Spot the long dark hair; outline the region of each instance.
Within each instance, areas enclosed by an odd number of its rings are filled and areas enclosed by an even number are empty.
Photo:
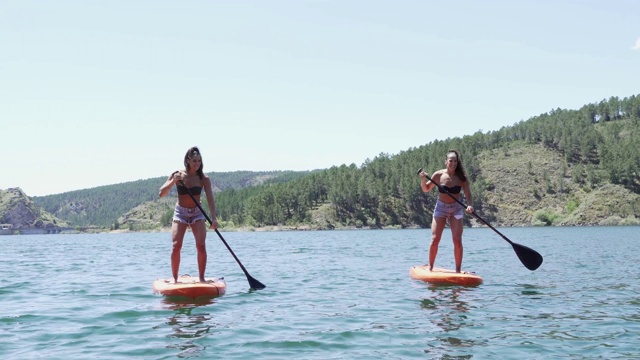
[[[457,166],[455,170],[455,172],[458,177],[462,182],[466,182],[467,181],[467,177],[463,167],[462,161],[459,152],[456,150],[450,149],[447,153],[445,159],[447,159],[449,154],[453,153],[456,155],[457,161]]]
[[[187,171],[191,170],[190,169],[190,166],[187,160],[195,156],[200,156],[201,158],[201,165],[199,169],[198,168],[197,173],[200,179],[203,179],[203,167],[202,156],[198,147],[194,146],[189,149],[185,155],[184,160],[184,165]]]

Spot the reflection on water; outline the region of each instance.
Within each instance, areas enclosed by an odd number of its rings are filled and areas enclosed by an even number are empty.
[[[192,314],[192,308],[183,308],[178,310],[175,315],[169,318],[166,322],[167,325],[171,326],[174,332],[169,336],[175,338],[183,338],[190,339],[199,338],[209,333],[211,328],[210,322],[211,318],[208,313],[196,314]]]
[[[432,311],[433,316],[430,317],[433,323],[447,332],[457,330],[466,325],[467,325],[467,318],[466,314],[469,310],[469,306],[467,302],[462,299],[465,292],[470,291],[468,288],[457,286],[438,286],[430,285],[428,289],[430,290],[430,297],[426,298],[421,301],[421,308]]]
[[[178,355],[179,358],[188,357],[196,357],[202,355],[206,349],[198,340],[207,336],[216,328],[216,324],[212,320],[212,316],[207,312],[200,312],[205,305],[211,305],[215,303],[214,298],[196,299],[198,300],[186,299],[181,299],[163,298],[163,304],[166,309],[173,310],[173,315],[166,320],[165,324],[171,327],[172,331],[167,337],[180,340],[178,343],[172,343],[168,348],[175,348],[181,351]]]
[[[543,295],[543,294],[540,290],[544,289],[542,288],[544,287],[537,285],[523,284],[521,285],[523,289],[520,294],[527,296],[531,296],[533,300],[534,299],[541,299]]]
[[[205,297],[196,299],[192,299],[175,297],[176,298],[168,297],[163,297],[162,304],[163,302],[163,308],[171,310],[176,310],[184,308],[192,308],[201,306],[214,304],[216,298]]]
[[[444,286],[428,285],[429,292],[427,297],[421,300],[420,304],[421,308],[428,311],[428,317],[431,322],[443,331],[435,334],[436,342],[429,342],[429,348],[425,349],[425,353],[438,356],[438,358],[455,359],[471,359],[472,355],[464,355],[456,356],[451,353],[452,349],[469,348],[479,344],[473,339],[452,336],[454,332],[463,329],[472,325],[472,321],[469,318],[469,313],[473,307],[465,300],[465,295],[470,295],[474,288],[463,287],[459,286]]]
[[[462,295],[470,290],[470,288],[458,286],[431,285],[427,286],[430,291],[430,297],[423,299],[421,306],[423,308],[432,310],[442,306],[464,312],[468,311],[469,307],[466,301],[462,300]]]

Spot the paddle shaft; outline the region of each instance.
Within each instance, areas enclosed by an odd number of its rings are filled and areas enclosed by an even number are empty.
[[[257,290],[264,289],[266,286],[261,283],[257,280],[250,276],[250,275],[246,269],[222,236],[216,227],[215,231],[238,264],[244,273],[248,280],[251,287],[252,288]],[[191,193],[182,180],[179,180],[180,184],[185,188],[188,194],[203,214],[208,222],[212,225],[212,221],[204,210],[201,206],[199,202]]]

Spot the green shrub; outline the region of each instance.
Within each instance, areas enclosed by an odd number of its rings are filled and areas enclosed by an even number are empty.
[[[541,209],[534,212],[532,219],[532,225],[537,226],[550,226],[558,222],[562,219],[561,215],[560,215],[553,210],[549,209]]]
[[[640,225],[640,219],[634,218],[636,217],[629,217],[622,219],[619,224],[620,225],[624,225],[635,226]]]
[[[578,199],[574,198],[571,198],[566,205],[565,208],[568,214],[572,213],[579,205],[580,204]]]
[[[162,214],[160,223],[161,221],[162,226],[171,226],[173,217],[174,209],[169,208],[165,210],[166,211]]]
[[[599,222],[599,225],[604,226],[614,226],[619,225],[622,220],[622,218],[616,215],[612,216],[610,216],[604,219]]]

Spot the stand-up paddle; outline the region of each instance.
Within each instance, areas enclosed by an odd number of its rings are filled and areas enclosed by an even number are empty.
[[[251,289],[258,290],[264,289],[266,286],[251,276],[240,261],[217,229],[215,231],[231,254],[239,265],[244,273],[249,283]],[[191,193],[182,180],[180,180],[180,184],[186,188],[188,194],[204,215],[208,222],[211,224],[213,223],[207,214],[203,209],[199,203]]]
[[[478,219],[498,234],[512,246],[516,254],[525,267],[531,270],[535,270],[543,263],[543,257],[536,251],[530,248],[513,242],[478,215],[477,215],[475,211],[471,213]],[[425,174],[426,178],[438,187],[439,191],[448,195],[464,208],[468,207],[462,202],[450,193],[443,187],[432,179],[432,178]],[[424,170],[420,168],[417,173],[419,174]]]

